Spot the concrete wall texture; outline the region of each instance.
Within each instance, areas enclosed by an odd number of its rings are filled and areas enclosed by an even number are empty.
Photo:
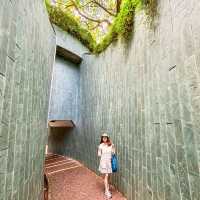
[[[135,31],[132,39],[127,45],[122,41],[112,45],[104,52],[98,56],[84,54],[80,70],[70,63],[59,58],[56,63],[58,75],[62,71],[68,76],[56,76],[65,81],[67,92],[57,81],[56,88],[63,89],[61,99],[66,98],[66,107],[58,112],[54,108],[51,114],[52,118],[74,118],[76,129],[52,136],[57,140],[56,152],[68,155],[80,160],[93,170],[97,172],[98,165],[97,150],[101,133],[105,130],[110,135],[116,147],[119,161],[119,172],[112,177],[113,184],[126,195],[129,200],[158,200],[198,200],[200,196],[200,175],[199,171],[200,165],[200,53],[200,31],[199,14],[200,4],[198,0],[160,0],[158,8],[159,14],[155,30],[150,30],[146,22],[146,18],[142,13],[138,14],[135,23]],[[46,122],[51,73],[55,50],[55,38],[45,10],[42,1],[19,0],[21,2],[3,0],[0,9],[0,61],[0,169],[0,200],[11,199],[27,199],[31,200],[40,199],[42,187],[42,172],[44,156],[44,145],[47,139]],[[57,42],[79,55],[86,53],[78,43],[57,33],[58,38]],[[77,94],[80,98],[80,103],[74,103],[78,100]],[[59,102],[55,101],[59,108]]]
[[[76,126],[73,130],[69,129],[70,130],[56,129],[52,128],[49,132],[48,143],[48,151],[53,152],[59,154],[67,154],[68,149],[72,149],[72,146],[78,143],[77,136],[79,132],[80,124],[80,66],[75,64],[68,60],[66,60],[62,57],[56,55],[55,63],[53,68],[53,72],[51,86],[50,100],[49,103],[48,120],[72,120]],[[78,40],[56,26],[54,24],[54,28],[56,33],[56,44],[72,52],[82,58],[84,54],[88,52],[87,48],[84,47]]]
[[[146,200],[152,199],[173,200],[187,200],[200,198],[200,176],[199,172],[200,164],[200,59],[200,30],[199,15],[200,4],[198,0],[174,0],[168,1],[160,0],[158,7],[159,14],[155,31],[150,30],[142,13],[137,15],[135,23],[135,31],[133,39],[127,45],[122,41],[112,45],[104,52],[98,56],[90,55],[84,55],[80,70],[80,94],[81,98],[80,111],[81,124],[76,135],[67,137],[66,145],[63,150],[65,154],[70,155],[82,161],[90,168],[97,171],[98,165],[96,150],[99,143],[99,137],[102,131],[108,132],[116,146],[119,163],[119,172],[113,176],[112,181],[129,199]]]
[[[3,200],[11,199],[26,200],[24,199],[33,200],[39,199],[42,191],[44,150],[47,137],[47,118],[48,102],[50,87],[51,72],[54,59],[55,47],[55,34],[48,20],[48,16],[42,1],[21,0],[17,1],[13,0],[1,0],[0,13],[0,164],[0,199]]]
[[[69,61],[63,59],[62,57],[56,56],[55,63],[53,69],[53,74],[51,84],[51,88],[49,108],[48,120],[71,120],[75,123],[78,128],[79,126],[79,116],[80,118],[79,112],[80,98],[79,94],[80,82],[80,67],[74,64]],[[65,142],[68,142],[67,136],[75,136],[76,138],[77,128],[73,129],[66,130],[61,128],[52,128],[49,130],[48,145],[48,151],[53,152],[59,154],[63,154],[66,147]]]
[[[62,57],[56,56],[55,64],[53,68],[52,84],[51,89],[51,95],[49,107],[49,117],[48,115],[49,120],[55,119],[58,120],[64,120],[62,119],[69,120],[67,119],[72,120],[76,122],[78,118],[79,112],[78,108],[79,104],[79,84],[80,76],[79,78],[80,73],[79,66],[77,66],[69,61],[64,60]]]
[[[53,69],[51,85],[50,99],[49,103],[48,120],[73,120],[75,124],[77,124],[80,116],[79,112],[80,98],[79,92],[80,86],[80,69],[79,65],[75,64],[68,60],[60,56],[56,55],[55,62]],[[82,58],[84,54],[88,52],[88,51],[78,40],[55,25],[53,25],[54,29],[56,33],[56,45],[60,46],[77,55]]]
[[[82,57],[84,53],[89,52],[89,51],[85,46],[80,43],[80,41],[69,34],[65,31],[62,30],[62,29],[55,25],[53,25],[54,29],[56,33],[56,43],[57,45],[62,47],[72,52],[80,57]]]

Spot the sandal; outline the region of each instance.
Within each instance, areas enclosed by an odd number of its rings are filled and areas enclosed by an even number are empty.
[[[105,194],[105,195],[108,199],[112,198],[112,195],[110,191],[106,191]]]

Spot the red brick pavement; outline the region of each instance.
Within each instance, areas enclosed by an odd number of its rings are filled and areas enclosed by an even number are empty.
[[[46,157],[45,164],[45,173],[47,176],[49,184],[49,189],[48,200],[102,200],[106,199],[104,195],[104,188],[103,179],[77,161],[73,160],[73,159],[53,154],[51,154]],[[112,195],[112,200],[127,200],[113,187],[111,187]]]

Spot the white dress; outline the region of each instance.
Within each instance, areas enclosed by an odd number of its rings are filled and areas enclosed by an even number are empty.
[[[107,173],[112,173],[111,161],[112,153],[114,153],[114,145],[108,146],[107,144],[101,143],[98,148],[98,156],[102,157],[100,158],[99,171],[104,174]]]

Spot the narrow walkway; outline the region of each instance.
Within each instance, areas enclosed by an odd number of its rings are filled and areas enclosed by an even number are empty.
[[[45,163],[45,173],[47,176],[49,184],[49,191],[48,200],[104,200],[105,198],[103,194],[104,188],[103,183],[103,179],[77,161],[73,160],[73,159],[58,155],[53,154],[49,154],[46,158]],[[112,187],[111,190],[113,195],[112,200],[126,200],[121,194]]]

